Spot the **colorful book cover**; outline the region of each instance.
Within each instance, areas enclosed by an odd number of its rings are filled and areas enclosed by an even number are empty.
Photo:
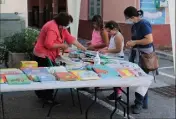
[[[104,79],[108,78],[112,78],[119,77],[119,75],[117,71],[116,70],[105,65],[95,65],[94,64],[93,69],[101,78],[106,78]]]
[[[29,80],[36,82],[40,82],[40,81],[37,75],[35,74],[32,74],[28,75]]]
[[[129,69],[125,68],[123,69],[117,69],[118,72],[120,76],[124,78],[127,77],[135,77],[135,74]]]
[[[24,73],[20,70],[15,68],[10,68],[8,69],[0,69],[0,74],[10,75],[13,74],[22,74]]]
[[[0,74],[0,84],[6,83],[7,82],[6,77],[4,74]]]
[[[59,72],[55,74],[58,80],[59,79],[61,81],[74,81],[78,79],[75,75],[69,72]]]
[[[147,74],[140,68],[131,68],[131,70],[135,75],[137,77],[142,76],[146,76]]]
[[[81,80],[96,80],[101,78],[98,76],[99,75],[92,71],[81,71],[79,72],[78,73],[78,74]]]
[[[38,67],[36,68],[23,68],[22,71],[26,74],[32,74],[45,73],[49,73],[47,68],[45,67]]]
[[[54,75],[50,74],[38,74],[37,76],[39,81],[41,82],[50,81],[56,81],[56,77]]]
[[[53,74],[59,72],[67,72],[66,68],[62,66],[57,66],[55,67],[48,67],[48,69],[49,73]]]
[[[21,61],[20,64],[20,68],[34,68],[38,67],[38,63],[35,61]]]
[[[6,75],[6,78],[9,85],[15,85],[26,84],[30,84],[31,82],[26,75],[22,74],[17,74],[19,75]]]

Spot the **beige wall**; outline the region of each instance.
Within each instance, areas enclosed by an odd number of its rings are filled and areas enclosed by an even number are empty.
[[[83,20],[87,20],[88,18],[88,0],[81,0],[81,4],[80,13],[80,19]]]
[[[124,9],[129,6],[133,6],[137,8],[138,9],[140,9],[140,0],[103,0],[103,17],[104,21],[113,20],[118,21],[116,22],[124,23],[125,21],[123,13]],[[90,0],[82,0],[81,3],[80,19],[83,20],[88,20],[88,1]],[[169,16],[168,8],[166,8],[166,24],[169,24],[170,23]]]
[[[28,21],[27,6],[27,0],[5,0],[5,4],[0,4],[0,13],[13,13],[18,12],[19,14],[19,16],[23,17],[25,19],[26,23],[25,23],[27,27]]]
[[[125,19],[123,13],[124,9],[129,6],[135,6],[136,8],[137,2],[136,4],[136,0],[111,0],[111,2],[108,0],[104,0],[103,3],[103,19],[106,21],[111,19],[116,21],[119,22],[123,22],[121,23],[125,22]]]

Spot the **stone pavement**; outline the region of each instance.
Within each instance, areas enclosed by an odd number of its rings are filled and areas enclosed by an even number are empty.
[[[75,100],[76,106],[75,108],[72,104],[71,97],[69,90],[65,89],[63,90],[59,90],[58,92],[57,99],[55,99],[61,103],[61,105],[59,106],[54,107],[50,117],[48,118],[46,116],[48,112],[49,108],[49,105],[46,105],[45,108],[42,108],[42,104],[40,100],[37,99],[33,91],[29,92],[18,92],[8,93],[4,94],[5,114],[5,119],[84,119],[85,117],[85,112],[87,108],[92,102],[92,100],[83,95],[80,94],[82,105],[83,110],[83,114],[81,116],[80,112],[77,99],[76,92],[75,95]],[[95,104],[93,108],[90,110],[89,114],[89,118],[92,119],[109,119],[109,117],[111,113],[111,111],[104,107],[98,104]],[[115,113],[114,118],[122,118],[122,117],[116,114]],[[0,118],[2,113],[0,110]]]

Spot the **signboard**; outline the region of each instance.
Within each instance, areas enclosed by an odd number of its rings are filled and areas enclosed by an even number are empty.
[[[144,19],[148,20],[151,24],[165,24],[165,19],[166,15],[165,8],[159,8],[161,9],[156,8],[155,1],[156,0],[140,0],[140,7],[142,11],[143,9],[144,13]]]

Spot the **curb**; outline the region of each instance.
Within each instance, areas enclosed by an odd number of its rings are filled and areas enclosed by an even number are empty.
[[[160,51],[156,51],[156,55],[157,54],[159,58],[171,61],[173,62],[173,55]]]
[[[156,51],[157,56],[161,59],[169,60],[169,61],[173,62],[173,55],[169,54],[168,53],[156,50],[155,53]],[[129,55],[130,51],[131,50],[126,50],[123,52],[127,55]]]

